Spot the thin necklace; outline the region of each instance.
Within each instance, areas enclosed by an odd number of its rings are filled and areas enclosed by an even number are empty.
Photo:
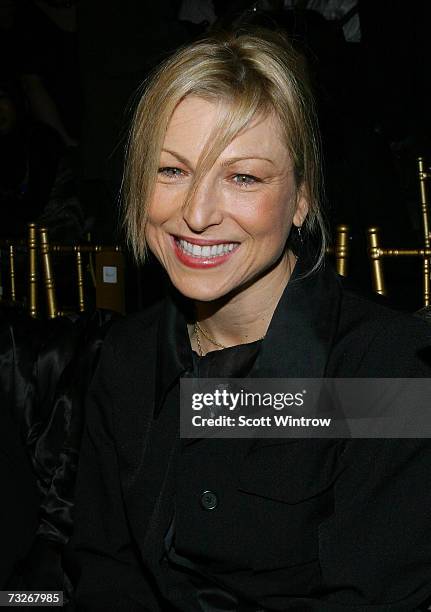
[[[198,328],[197,322],[196,324],[195,322],[194,328],[198,349],[199,356],[202,357],[203,355],[203,353],[199,337]]]
[[[196,321],[194,325],[195,332],[198,346],[199,347],[201,356],[202,356],[202,351],[199,338],[199,333],[200,333],[208,340],[213,344],[218,347],[222,349],[228,348],[226,346],[218,342],[209,336],[206,331],[202,328],[201,327],[197,321]]]
[[[206,339],[216,346],[222,349],[226,349],[228,347],[218,342],[209,336],[205,330],[201,327],[197,321],[196,321],[194,325],[194,330],[196,338],[198,348],[199,356],[203,357],[203,351],[201,346],[199,334],[201,333]],[[263,336],[257,340],[261,340],[265,337]],[[243,344],[245,343],[240,343]]]

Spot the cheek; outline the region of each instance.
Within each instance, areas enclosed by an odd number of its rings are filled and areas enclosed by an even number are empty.
[[[159,229],[163,230],[166,223],[170,225],[177,224],[178,220],[181,216],[182,204],[185,198],[185,191],[183,187],[172,185],[166,185],[156,184],[151,203],[149,207],[148,220],[148,224],[152,226],[153,230]]]
[[[258,237],[266,238],[269,240],[277,239],[282,240],[286,239],[291,226],[294,212],[294,208],[291,197],[289,200],[286,196],[274,197],[272,193],[257,199],[242,211],[242,218],[245,225],[249,228],[249,232]]]
[[[148,221],[150,225],[155,226],[162,224],[169,216],[169,199],[161,192],[160,188],[156,187],[149,207],[148,216]]]
[[[153,252],[157,249],[158,239],[162,230],[162,228],[168,217],[166,214],[167,208],[165,205],[161,205],[159,197],[155,194],[149,207],[147,224],[146,225],[145,234],[148,245]]]

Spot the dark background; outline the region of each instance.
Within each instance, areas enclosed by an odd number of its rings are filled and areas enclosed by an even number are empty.
[[[121,241],[119,198],[125,142],[131,115],[139,86],[152,68],[172,51],[215,27],[230,28],[249,23],[286,30],[294,44],[307,56],[316,93],[323,144],[326,187],[325,209],[331,229],[338,223],[349,223],[352,232],[350,277],[365,289],[371,288],[364,230],[370,225],[382,226],[385,246],[421,247],[423,238],[420,213],[416,158],[430,153],[429,26],[430,3],[425,0],[357,1],[235,1],[217,0],[213,2],[117,0],[0,0],[0,168],[1,238],[23,237],[27,221],[38,221],[48,226],[52,240],[69,243],[85,240],[90,231],[92,240],[107,244]],[[134,310],[155,300],[162,291],[161,273],[153,260],[138,272],[129,256],[127,264],[127,310]],[[420,262],[387,263],[394,301],[409,308],[420,307],[421,296]]]

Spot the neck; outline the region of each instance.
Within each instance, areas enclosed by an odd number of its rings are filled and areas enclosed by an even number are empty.
[[[213,302],[195,302],[197,321],[210,337],[226,347],[253,342],[261,338],[265,335],[278,302],[290,278],[296,259],[289,251],[282,258],[273,268],[247,287],[242,289],[227,297]],[[201,346],[205,351],[216,350],[217,347],[205,338],[200,337]],[[194,331],[191,325],[190,330],[192,336]]]

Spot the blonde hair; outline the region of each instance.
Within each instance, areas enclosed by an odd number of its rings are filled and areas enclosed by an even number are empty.
[[[281,34],[261,29],[255,29],[230,33],[220,33],[180,49],[160,66],[148,81],[136,109],[130,133],[123,185],[123,195],[125,207],[124,221],[128,241],[138,262],[144,261],[147,248],[145,234],[149,206],[157,177],[160,155],[169,121],[176,107],[186,96],[193,95],[211,101],[224,101],[225,110],[214,133],[207,140],[211,143],[200,160],[187,200],[191,198],[201,177],[214,163],[223,150],[251,121],[256,115],[273,113],[279,120],[286,144],[293,161],[297,188],[305,189],[310,209],[303,226],[305,236],[318,235],[320,239],[319,249],[313,270],[319,266],[325,253],[327,234],[320,206],[321,180],[320,146],[313,101],[304,60]]]

